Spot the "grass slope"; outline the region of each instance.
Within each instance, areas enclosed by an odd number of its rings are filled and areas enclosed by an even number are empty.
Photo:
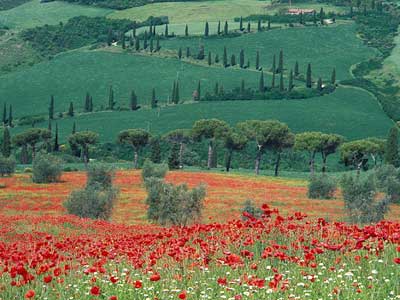
[[[246,101],[231,101],[211,103],[187,104],[163,108],[159,111],[147,109],[131,112],[106,112],[80,115],[76,117],[59,120],[60,135],[63,139],[70,134],[73,122],[76,122],[78,130],[93,130],[100,133],[102,141],[114,141],[117,134],[120,130],[131,128],[144,128],[150,130],[154,133],[164,133],[177,128],[190,128],[195,121],[202,118],[218,118],[226,121],[233,125],[238,122],[250,119],[277,119],[286,123],[296,132],[313,130],[337,133],[343,135],[349,139],[354,139],[372,136],[385,136],[392,123],[381,109],[376,100],[368,93],[360,89],[339,87],[335,93],[321,97],[304,100]],[[48,127],[46,122],[37,126]],[[17,128],[18,132],[24,128]]]
[[[157,98],[164,101],[171,95],[173,81],[179,78],[181,99],[191,99],[193,91],[197,88],[197,82],[201,79],[202,93],[213,90],[216,81],[223,84],[226,89],[239,86],[241,79],[245,78],[248,86],[258,87],[259,72],[236,69],[211,68],[190,64],[174,59],[98,51],[75,51],[58,56],[52,60],[0,77],[0,103],[6,101],[13,104],[15,116],[22,116],[42,113],[46,114],[50,97],[53,93],[56,99],[56,111],[66,111],[71,100],[77,110],[83,107],[84,99],[86,92],[93,94],[95,110],[107,105],[109,85],[113,85],[118,105],[128,106],[130,91],[134,89],[139,99],[139,103],[150,103],[152,87],[156,88]]]
[[[168,16],[171,23],[175,23],[182,24],[196,22],[233,20],[235,17],[246,16],[254,14],[271,14],[275,13],[280,9],[287,7],[286,5],[270,5],[271,1],[245,0],[219,0],[217,1],[176,2],[155,3],[114,12],[109,16],[113,18],[127,18],[135,20],[144,20],[151,16]],[[326,12],[333,11],[341,11],[343,9],[328,5],[318,4],[302,4],[296,4],[296,7],[303,8],[314,8],[319,10],[322,5]]]
[[[226,46],[229,55],[234,54],[238,57],[241,49],[245,49],[246,60],[250,59],[251,67],[255,66],[256,51],[260,51],[260,64],[266,69],[270,69],[272,65],[272,60],[274,53],[278,61],[279,50],[282,49],[284,53],[284,63],[286,68],[294,68],[295,60],[299,61],[300,68],[300,72],[304,74],[306,69],[307,63],[311,62],[314,74],[329,79],[333,68],[336,67],[337,79],[351,78],[349,69],[354,64],[375,55],[377,51],[364,45],[360,39],[356,37],[355,26],[352,24],[341,25],[326,27],[304,27],[272,30],[267,32],[248,34],[235,38],[227,38],[221,39],[213,38],[204,40],[199,38],[187,39],[172,39],[162,43],[162,47],[176,49],[190,47],[198,50],[199,44],[203,43],[205,47],[205,52],[211,51],[213,54],[218,53],[222,58],[224,45]]]
[[[23,29],[37,26],[57,24],[60,22],[64,22],[73,17],[82,15],[89,16],[104,16],[112,12],[114,10],[79,5],[56,1],[47,3],[40,3],[40,0],[34,0],[6,11],[0,11],[0,24],[3,24],[13,28]]]

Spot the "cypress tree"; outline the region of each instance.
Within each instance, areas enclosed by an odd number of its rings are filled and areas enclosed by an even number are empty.
[[[198,83],[196,93],[197,91],[197,100],[200,101],[201,99],[201,83],[199,79]]]
[[[52,129],[52,121],[50,120],[48,120],[48,129],[51,133]]]
[[[202,60],[205,58],[205,54],[204,45],[200,45],[199,52],[197,56],[197,59]]]
[[[90,108],[90,94],[87,92],[86,94],[84,106],[84,110],[85,112],[89,112]]]
[[[13,127],[13,114],[12,105],[9,106],[9,110],[8,123],[9,127]]]
[[[94,97],[90,96],[89,107],[89,111],[92,112],[93,112],[93,98]]]
[[[210,50],[208,53],[208,65],[210,66],[212,63],[212,58]]]
[[[176,82],[175,91],[175,104],[179,104],[180,100],[179,84],[179,83],[178,79]]]
[[[189,36],[188,26],[186,23],[185,30],[185,35],[186,37]]]
[[[279,88],[280,92],[283,92],[285,88],[284,87],[283,72],[281,72],[280,75],[280,81]]]
[[[257,51],[256,54],[256,70],[259,70],[260,68],[260,58],[259,51]]]
[[[304,13],[300,13],[299,16],[299,23],[302,24],[304,23],[303,14]]]
[[[288,89],[290,92],[293,88],[293,72],[294,71],[290,70],[289,77]]]
[[[58,139],[59,141],[58,125],[56,122],[55,134],[54,145],[53,150],[54,152],[58,152],[59,150],[59,143]]]
[[[122,50],[123,49],[127,48],[126,47],[125,35],[124,32],[122,32],[120,37],[121,41]]]
[[[227,50],[226,47],[224,47],[223,60],[223,65],[225,68],[229,66],[228,65]]]
[[[154,50],[159,51],[160,51],[161,48],[160,43],[160,39],[159,35],[157,35],[156,40],[156,49]]]
[[[173,82],[173,87],[171,97],[171,102],[174,103],[175,103],[176,87],[176,81]]]
[[[264,93],[265,89],[264,74],[263,72],[260,73],[259,86],[259,91],[260,93]]]
[[[152,53],[154,50],[154,45],[153,38],[150,39],[150,44],[149,51]]]
[[[313,22],[315,26],[317,23],[317,19],[316,12],[314,9],[313,14]]]
[[[113,39],[113,33],[111,28],[108,29],[107,40],[107,45],[110,46],[112,45]]]
[[[221,23],[222,22],[218,21],[217,32],[218,35],[222,34],[221,33]]]
[[[69,108],[68,111],[68,116],[73,117],[74,115],[74,111],[73,102],[70,102]]]
[[[296,61],[294,69],[294,75],[295,77],[299,76],[300,72],[299,74],[299,65],[297,61]]]
[[[334,84],[332,85],[336,84],[336,72],[335,68],[333,68],[331,76],[331,84]]]
[[[189,58],[190,56],[190,49],[188,46],[186,49],[186,58]]]
[[[218,95],[219,91],[219,86],[217,81],[215,84],[214,91],[214,95]]]
[[[207,37],[209,36],[209,24],[206,20],[205,27],[204,36]]]
[[[138,110],[136,109],[138,108],[137,105],[138,105],[137,96],[134,90],[131,91],[130,100],[130,107],[132,111]]]
[[[180,47],[178,51],[178,58],[181,59],[182,57],[182,48]]]
[[[54,119],[54,110],[55,102],[54,97],[52,94],[51,96],[49,108],[49,119],[52,120]]]
[[[140,51],[140,41],[139,37],[136,37],[135,40],[135,49],[136,51]]]
[[[322,91],[322,79],[320,76],[317,82],[317,89],[318,91]]]
[[[219,62],[219,56],[217,53],[215,56],[215,63],[218,64]]]
[[[136,29],[137,25],[136,27],[136,21],[134,21],[133,24],[132,33],[133,37],[136,37]]]
[[[243,68],[244,66],[245,57],[244,56],[244,51],[242,48],[240,52],[239,62],[240,68]]]
[[[276,56],[274,53],[273,58],[273,60],[271,70],[271,72],[275,73],[276,71]]]
[[[151,108],[155,108],[157,107],[157,103],[155,89],[154,87],[152,90],[151,106]]]
[[[247,27],[247,32],[250,33],[251,31],[251,24],[252,23],[248,22]]]
[[[312,77],[311,64],[309,63],[307,67],[306,78],[306,86],[307,88],[311,88],[312,86]]]
[[[271,28],[271,22],[269,19],[268,22],[267,29],[270,30]]]
[[[257,27],[257,31],[260,32],[262,31],[261,22],[260,18],[258,21]]]
[[[133,35],[130,35],[129,38],[129,46],[132,48],[134,45],[134,39]]]
[[[153,31],[152,35],[155,36],[156,34],[156,25],[153,26]]]
[[[109,110],[113,110],[114,108],[115,103],[114,98],[114,93],[112,85],[111,85],[109,89],[109,95],[108,108]]]
[[[169,36],[168,28],[168,24],[165,25],[165,30],[164,34],[166,38]]]
[[[277,73],[282,73],[283,71],[283,51],[281,48],[279,55],[278,68]]]
[[[146,30],[144,33],[144,37],[143,48],[146,50],[148,46],[148,35]]]
[[[236,58],[234,54],[232,54],[231,57],[231,66],[235,66],[236,64]]]
[[[224,88],[222,84],[221,84],[219,88],[219,90],[218,94],[221,96],[225,95],[224,94]]]
[[[275,88],[275,81],[276,73],[274,70],[272,76],[271,88]]]
[[[240,21],[239,26],[240,31],[243,31],[244,30],[243,25],[243,19],[244,18],[240,17]]]
[[[7,107],[5,102],[3,105],[3,109],[2,122],[4,126],[7,125]]]
[[[228,35],[229,33],[228,23],[229,22],[225,21],[224,30],[224,35]]]
[[[153,34],[153,26],[151,22],[149,29],[150,36],[154,35]]]
[[[400,164],[398,149],[398,140],[399,130],[396,124],[390,130],[386,141],[385,152],[385,162],[388,164],[395,165],[393,166],[398,167]]]
[[[245,82],[243,78],[241,81],[240,94],[243,95],[244,95],[245,91]]]
[[[321,7],[319,17],[320,17],[320,21],[321,25],[324,25],[324,12],[323,7]]]
[[[72,133],[73,134],[77,133],[76,132],[76,122],[73,122]]]
[[[151,150],[150,158],[153,163],[160,163],[161,161],[161,152],[160,141],[159,137],[156,137],[152,139],[150,143],[150,152]]]
[[[11,138],[9,130],[7,126],[6,125],[3,129],[3,139],[1,151],[3,156],[5,157],[9,157],[11,154]]]

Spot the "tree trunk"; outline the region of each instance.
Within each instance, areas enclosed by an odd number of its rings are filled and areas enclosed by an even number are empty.
[[[181,141],[180,145],[179,156],[179,168],[182,169],[183,167],[183,157],[184,145]]]
[[[261,160],[262,153],[261,151],[261,147],[262,146],[258,145],[258,150],[255,162],[255,174],[258,175],[259,175]]]
[[[363,162],[362,161],[358,163],[357,166],[357,176],[361,175],[360,174],[361,169]]]
[[[278,176],[280,163],[281,158],[281,154],[279,151],[277,154],[277,157],[275,165],[275,170],[274,174],[276,178]]]
[[[24,145],[23,147],[22,145],[21,156],[21,160],[22,164],[27,164],[28,162],[28,150],[26,145]]]
[[[233,152],[232,154],[233,151],[232,150],[228,150],[226,160],[226,171],[229,172],[231,167],[232,156]]]
[[[35,158],[36,154],[36,148],[34,144],[31,145],[32,151],[32,162]]]
[[[89,160],[89,150],[87,146],[85,148],[84,146],[83,153],[83,158],[85,166],[85,168],[87,168]]]
[[[134,152],[134,169],[138,169],[138,152],[136,149]]]
[[[211,169],[212,165],[212,161],[213,151],[212,143],[210,140],[208,148],[208,157],[207,168],[210,169]]]
[[[322,173],[326,173],[326,167],[327,155],[326,155],[322,153],[323,165],[322,169]]]

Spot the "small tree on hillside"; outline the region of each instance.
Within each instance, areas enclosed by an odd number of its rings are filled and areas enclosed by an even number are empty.
[[[137,169],[138,167],[138,158],[139,152],[142,148],[148,144],[150,137],[150,133],[144,130],[140,129],[129,129],[120,132],[117,139],[119,143],[124,144],[129,144],[132,148],[134,152],[134,168]]]
[[[322,150],[323,133],[319,132],[306,132],[298,134],[297,133],[295,140],[295,149],[299,151],[304,151],[308,152],[309,156],[309,159],[310,171],[312,177],[314,175],[315,167],[314,168],[315,162],[315,155]]]
[[[234,151],[240,151],[244,149],[248,141],[247,137],[243,134],[240,132],[236,132],[231,130],[225,137],[224,140],[224,145],[227,151],[226,150],[225,163],[226,171],[229,172],[231,167],[232,158]]]
[[[306,86],[307,88],[311,88],[312,86],[312,77],[311,64],[309,63],[307,67],[306,78]]]
[[[84,131],[80,132],[76,132],[76,133],[69,136],[68,141],[72,149],[73,145],[75,145],[81,148],[82,157],[84,163],[86,167],[89,162],[89,147],[94,145],[98,143],[99,137],[98,133],[97,133],[90,131]]]
[[[8,127],[4,127],[3,130],[3,137],[1,151],[3,157],[8,158],[11,154],[11,136]]]

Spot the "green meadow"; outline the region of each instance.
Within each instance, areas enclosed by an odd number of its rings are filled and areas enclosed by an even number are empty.
[[[4,11],[0,11],[0,23],[16,29],[22,29],[45,25],[46,24],[52,25],[60,22],[64,22],[73,17],[82,15],[89,16],[104,16],[110,14],[113,10],[94,7],[89,6],[85,6],[58,1],[44,3],[40,3],[40,0],[33,0],[9,10]]]
[[[99,132],[102,142],[109,141],[114,141],[119,131],[129,128],[143,128],[149,130],[153,133],[164,133],[177,128],[190,128],[196,120],[204,118],[216,118],[224,120],[233,125],[238,122],[250,119],[276,119],[287,123],[293,131],[298,132],[313,130],[340,134],[349,139],[355,139],[373,136],[385,137],[393,122],[387,117],[378,104],[375,98],[362,89],[339,87],[334,93],[325,96],[303,100],[267,100],[237,101],[194,103],[163,107],[159,109],[145,109],[137,111],[105,112],[81,114],[72,118],[66,118],[58,120],[61,140],[65,141],[65,137],[71,133],[73,122],[77,123],[77,130],[91,130]],[[47,127],[47,121],[36,126]],[[15,132],[26,128],[16,127]]]
[[[365,45],[356,35],[354,24],[349,23],[335,26],[321,27],[302,27],[270,30],[266,32],[245,34],[235,38],[195,38],[185,39],[179,38],[171,39],[162,43],[163,48],[176,49],[190,47],[197,50],[200,45],[204,45],[206,54],[209,51],[222,57],[224,46],[226,46],[229,56],[234,53],[238,59],[241,48],[245,51],[246,62],[249,58],[251,66],[255,66],[256,51],[260,51],[260,63],[264,70],[270,70],[274,54],[277,60],[281,48],[284,54],[284,64],[287,69],[293,68],[296,61],[299,61],[300,72],[304,74],[308,63],[311,63],[315,75],[329,79],[333,68],[335,67],[338,80],[351,78],[350,67],[354,64],[373,56],[377,54],[375,50]]]

